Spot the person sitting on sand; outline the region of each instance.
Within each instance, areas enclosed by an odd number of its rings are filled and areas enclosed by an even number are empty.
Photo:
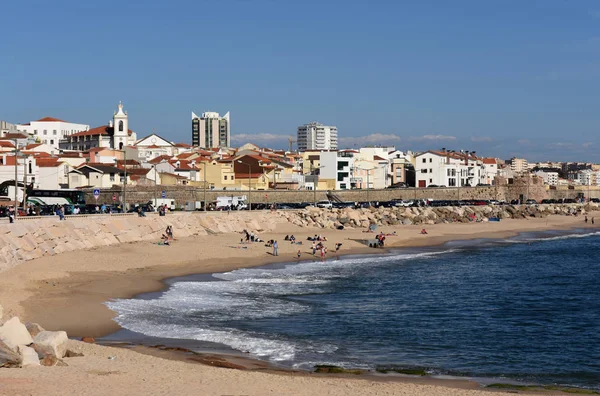
[[[287,234],[284,239],[286,241],[290,240],[290,238]]]
[[[169,237],[167,235],[163,234],[162,237],[162,244],[164,245],[168,245],[166,246],[170,245],[169,241]]]
[[[427,229],[422,229],[420,233],[423,234],[427,234],[429,233],[425,230]]]
[[[342,243],[336,243],[335,246],[335,250],[337,253],[342,245]]]
[[[295,243],[296,239],[294,235],[291,235],[289,238],[289,239],[293,245]]]

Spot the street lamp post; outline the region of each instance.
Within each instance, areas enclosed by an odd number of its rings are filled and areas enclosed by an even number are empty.
[[[157,194],[157,178],[156,180],[157,174],[156,165],[153,165],[154,173],[154,207],[155,209],[158,207]]]
[[[15,181],[14,179],[15,184],[14,215],[14,219],[16,220],[17,219],[18,209],[17,210],[18,204],[18,160],[17,162],[18,156],[18,144],[17,146],[18,141],[16,137],[14,140],[15,150],[15,155],[14,153],[15,161]]]
[[[244,164],[248,166],[248,189],[248,206],[250,211],[252,210],[251,207],[251,164],[244,162],[240,160],[237,160],[238,163]]]

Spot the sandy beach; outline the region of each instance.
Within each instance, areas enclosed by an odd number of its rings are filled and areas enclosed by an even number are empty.
[[[129,298],[141,293],[164,289],[163,279],[183,275],[229,271],[237,268],[255,266],[276,262],[297,260],[297,250],[301,250],[301,260],[313,259],[306,237],[318,234],[326,236],[330,259],[335,242],[343,243],[338,255],[383,252],[363,246],[358,240],[373,237],[359,229],[343,230],[300,229],[290,224],[279,224],[277,230],[259,235],[264,240],[275,239],[279,241],[279,257],[273,257],[263,243],[240,244],[241,234],[224,234],[178,239],[169,247],[146,242],[135,243],[83,251],[76,251],[30,261],[0,273],[0,303],[4,308],[4,318],[16,315],[25,320],[39,323],[48,330],[66,330],[70,337],[101,336],[115,332],[119,327],[112,319],[114,315],[104,304],[108,299]],[[271,394],[314,395],[318,394],[339,395],[357,394],[364,395],[471,395],[487,393],[476,384],[465,381],[437,381],[412,379],[408,381],[379,381],[316,374],[272,373],[232,370],[191,363],[120,348],[107,347],[72,341],[72,348],[82,350],[85,357],[68,359],[69,366],[18,370],[0,370],[0,394],[151,394],[256,395]],[[398,234],[387,238],[386,247],[397,247],[438,245],[448,241],[481,238],[505,238],[523,232],[580,228],[588,227],[581,217],[552,216],[542,219],[504,220],[500,222],[438,224],[427,226],[428,235],[420,235],[421,226],[403,226],[385,227],[377,231]],[[301,247],[284,241],[284,236],[291,234],[304,243]]]

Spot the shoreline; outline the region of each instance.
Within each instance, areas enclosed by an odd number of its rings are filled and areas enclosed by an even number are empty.
[[[340,240],[343,244],[337,256],[361,254],[383,254],[394,248],[413,248],[438,246],[451,241],[481,239],[505,239],[525,232],[584,229],[600,229],[585,223],[576,217],[554,216],[544,219],[511,219],[498,223],[467,223],[428,225],[428,235],[419,235],[420,226],[401,226],[385,227],[385,232],[397,232],[397,236],[387,238],[385,249],[372,249],[354,240],[375,235],[358,229],[340,231],[311,228],[300,229],[289,224],[279,225],[275,231],[262,234],[261,239],[283,239],[283,235],[295,234],[298,240],[305,242],[300,248],[303,256],[296,258],[297,245],[292,246],[285,242],[280,243],[280,256],[273,257],[263,243],[239,246],[239,234],[223,234],[183,238],[166,247],[146,242],[137,242],[82,251],[75,251],[29,261],[3,272],[0,278],[0,297],[6,316],[15,315],[40,324],[50,330],[65,330],[72,337],[103,337],[118,331],[121,327],[112,319],[116,316],[104,303],[114,299],[129,299],[141,294],[164,291],[169,285],[165,282],[171,278],[202,274],[217,273],[278,263],[302,261],[312,258],[305,238],[317,234],[327,236],[329,246]],[[198,249],[199,240],[201,246],[210,245],[211,250]],[[9,288],[18,289],[9,297],[6,292]],[[65,306],[70,307],[69,312],[63,311]]]
[[[386,249],[372,249],[354,240],[372,236],[357,229],[340,231],[309,228],[300,229],[288,224],[279,225],[275,231],[261,234],[262,239],[280,239],[280,256],[274,257],[267,253],[268,249],[261,243],[252,244],[245,249],[238,248],[239,234],[223,234],[184,238],[167,247],[141,242],[85,251],[71,252],[27,262],[2,273],[0,280],[0,302],[4,307],[6,317],[16,314],[24,320],[36,322],[50,330],[66,330],[70,337],[103,337],[121,329],[113,320],[114,314],[104,303],[115,298],[132,298],[141,294],[165,291],[169,287],[169,279],[197,274],[208,274],[279,263],[302,261],[312,257],[307,251],[310,245],[302,245],[302,259],[294,258],[297,246],[283,242],[283,235],[295,234],[300,242],[317,233],[328,237],[330,247],[336,242],[344,243],[339,256],[389,253],[388,249],[439,246],[452,241],[465,241],[477,239],[504,239],[528,232],[555,231],[566,231],[578,229],[600,229],[583,223],[581,217],[554,216],[542,219],[504,220],[497,224],[487,223],[443,224],[426,226],[429,235],[419,235],[421,226],[381,227],[384,232],[398,231],[397,236],[387,238]],[[398,382],[402,384],[425,384],[443,389],[449,387],[488,393],[495,390],[482,388],[469,378],[445,379],[430,377],[377,376],[374,380],[371,375],[358,376],[304,373],[299,377],[313,381],[317,378],[331,378],[335,381],[353,381]],[[275,374],[284,378],[299,376],[290,371],[274,368]],[[240,362],[250,361],[267,362],[242,356]],[[135,354],[148,353],[141,348],[135,348]],[[188,364],[186,356],[172,359],[181,359]],[[272,373],[269,369],[257,370]],[[153,352],[148,357],[156,357]]]

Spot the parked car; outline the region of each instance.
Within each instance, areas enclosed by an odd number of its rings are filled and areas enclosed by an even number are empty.
[[[528,204],[537,204],[537,201],[533,199],[527,199],[525,203]]]
[[[318,202],[317,202],[316,206],[320,208],[330,209],[333,208],[333,205],[331,201],[327,200],[323,200]]]
[[[600,203],[600,198],[592,198],[591,197],[590,202],[596,203]]]
[[[388,188],[407,188],[409,187],[407,183],[403,182],[397,182],[399,183],[395,183],[389,186]]]

